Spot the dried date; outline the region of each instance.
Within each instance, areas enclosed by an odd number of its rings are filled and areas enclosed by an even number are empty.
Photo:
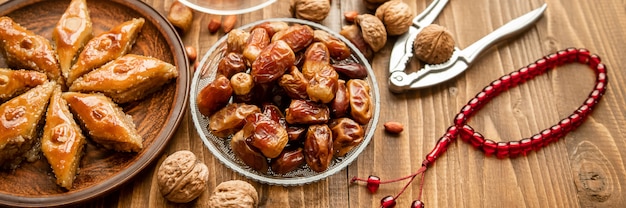
[[[233,29],[228,33],[227,42],[227,52],[230,52],[243,53],[244,48],[248,39],[250,35],[250,33],[246,31],[244,31],[240,29]]]
[[[335,118],[339,118],[348,115],[349,106],[350,106],[348,93],[347,92],[346,84],[344,80],[340,80],[339,79],[337,87],[338,85],[337,91],[333,100],[329,105],[331,113]]]
[[[318,71],[330,64],[330,57],[329,52],[327,48],[324,44],[319,42],[315,42],[308,47],[304,54],[304,62],[302,68],[302,72],[305,78],[312,79]]]
[[[307,132],[304,144],[304,153],[306,162],[312,170],[318,172],[322,172],[326,170],[329,166],[333,158],[333,140],[331,131],[329,127],[325,124],[319,125],[313,125],[309,126]]]
[[[282,41],[277,41],[272,43],[266,47],[259,53],[258,58],[254,61],[252,65],[251,74],[253,78],[255,83],[269,83],[274,81],[280,78],[285,72],[289,68],[294,65],[295,61],[295,54],[287,44],[286,42]]]
[[[368,83],[363,80],[357,79],[352,79],[347,82],[347,87],[350,103],[350,113],[353,119],[357,122],[363,125],[368,123],[372,116],[372,110],[371,110],[373,103],[370,94],[370,87]]]
[[[287,123],[292,124],[320,124],[327,123],[330,117],[329,108],[324,104],[319,103],[311,101],[303,100],[292,100],[290,104],[285,113]]]
[[[267,173],[269,166],[265,156],[259,152],[249,145],[246,141],[247,137],[242,129],[236,133],[232,138],[230,142],[230,146],[234,154],[243,162],[251,168],[262,173]]]
[[[305,164],[305,160],[303,150],[302,148],[297,148],[293,150],[284,150],[278,157],[273,159],[270,163],[271,168],[273,172],[280,174],[285,174],[294,170]]]
[[[332,65],[335,70],[339,73],[351,79],[362,79],[367,77],[368,75],[367,70],[363,65],[356,63],[337,63]]]
[[[247,68],[246,65],[243,55],[239,53],[231,52],[225,55],[219,62],[217,67],[218,73],[223,75],[230,79],[234,74],[242,72],[245,72]]]
[[[241,72],[232,76],[230,80],[233,91],[235,95],[239,95],[240,96],[249,94],[252,90],[254,86],[254,83],[251,75],[243,72]]]
[[[337,72],[329,65],[324,65],[326,66],[317,71],[311,80],[309,80],[309,84],[307,87],[307,93],[310,99],[313,101],[324,103],[328,103],[332,101],[338,88],[338,84],[339,76]]]
[[[247,40],[245,46],[243,50],[243,56],[247,59],[248,63],[253,63],[264,48],[266,48],[270,43],[270,38],[268,34],[265,29],[261,28],[256,28],[250,32],[250,35]]]
[[[331,57],[338,60],[342,60],[350,57],[351,53],[350,49],[344,42],[328,33],[328,32],[321,30],[315,30],[314,33],[314,41],[317,41],[322,43],[327,47]]]
[[[218,75],[217,78],[206,86],[199,92],[197,100],[197,105],[200,113],[206,116],[209,116],[226,105],[233,93],[233,90],[230,84],[229,79],[222,75]]]
[[[281,40],[285,41],[291,48],[295,52],[299,51],[306,48],[307,46],[313,42],[314,32],[312,28],[306,25],[302,25],[296,24],[284,30],[278,32],[274,34],[271,41],[274,42]]]
[[[260,24],[253,27],[253,29],[257,28],[261,28],[265,29],[268,34],[270,38],[274,36],[274,34],[280,31],[285,30],[289,28],[289,26],[286,22],[278,21],[274,21],[270,22],[265,22]]]
[[[215,113],[210,117],[208,127],[212,134],[218,137],[225,138],[238,131],[244,126],[246,117],[251,114],[257,113],[261,112],[257,106],[253,105],[249,105],[241,103],[233,103],[227,105]]]
[[[290,98],[295,99],[307,99],[308,97],[307,91],[308,81],[304,76],[298,69],[296,66],[292,66],[288,74],[283,75],[280,79],[278,83],[285,91]]]
[[[251,135],[245,139],[252,146],[258,149],[262,154],[268,158],[274,158],[278,156],[286,145],[288,141],[288,136],[285,127],[276,122],[262,113],[257,113],[246,116],[246,123],[243,128],[244,135]]]
[[[350,118],[345,117],[343,118],[335,119],[330,122],[329,126],[331,129],[333,137],[333,145],[334,155],[339,157],[344,156],[352,149],[363,141],[365,134],[365,132],[361,125]]]

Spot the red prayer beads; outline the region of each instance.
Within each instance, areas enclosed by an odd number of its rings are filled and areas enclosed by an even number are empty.
[[[396,204],[395,200],[400,196],[417,175],[422,174],[418,199],[414,201],[411,207],[425,207],[421,201],[424,173],[430,165],[446,151],[449,145],[459,137],[464,141],[481,150],[488,156],[494,155],[498,158],[525,156],[532,150],[537,151],[564,136],[581,125],[605,93],[608,81],[606,65],[602,64],[599,56],[593,55],[586,49],[569,48],[546,56],[525,67],[494,80],[466,104],[454,118],[453,125],[449,127],[447,131],[438,141],[434,148],[426,156],[421,167],[417,172],[405,177],[383,182],[377,176],[371,176],[367,180],[354,177],[350,182],[364,181],[368,182],[368,189],[373,192],[378,189],[378,185],[407,179],[411,179],[397,195],[384,197],[381,201],[381,207],[392,207]],[[496,142],[486,138],[467,124],[467,120],[493,98],[505,91],[529,80],[555,67],[574,62],[588,65],[595,72],[596,78],[594,88],[582,105],[570,115],[564,118],[554,125],[530,137],[518,141]]]

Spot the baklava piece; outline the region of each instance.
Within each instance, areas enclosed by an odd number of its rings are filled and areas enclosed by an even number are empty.
[[[85,137],[82,133],[80,127],[78,126],[68,108],[67,103],[61,96],[61,87],[57,85],[52,94],[46,115],[46,121],[43,132],[43,136],[41,140],[41,149],[48,162],[51,166],[56,178],[56,183],[67,190],[71,189],[74,181],[86,141]]]
[[[70,91],[93,92],[100,92],[109,97],[118,103],[125,103],[141,99],[147,95],[158,90],[171,79],[175,78],[179,75],[176,67],[168,63],[155,58],[132,54],[127,54],[94,70],[78,79],[73,82]]]
[[[72,62],[80,49],[93,37],[92,33],[93,29],[92,24],[86,2],[85,0],[72,0],[65,12],[64,12],[52,33],[52,37],[56,45],[56,50],[62,74],[66,79],[69,75],[69,72]]]
[[[30,69],[46,73],[49,79],[63,84],[63,80],[55,52],[49,41],[45,38],[34,33],[21,26],[15,22],[9,17],[4,16],[0,18],[0,44],[4,50],[7,60],[7,64],[13,68],[19,68]]]
[[[73,81],[92,70],[101,66],[108,62],[117,58],[127,53],[132,47],[145,21],[143,18],[135,18],[135,19],[122,23],[109,31],[99,35],[88,41],[78,56],[74,65],[72,65],[67,78],[67,85],[70,86]]]
[[[31,89],[25,93],[10,100],[0,106],[0,167],[7,169],[14,169],[24,160],[31,162],[38,159],[39,148],[38,147],[39,138],[37,136],[39,124],[43,121],[44,114],[56,82],[48,82]]]
[[[85,130],[92,140],[106,148],[122,152],[139,152],[142,148],[142,138],[138,133],[134,124],[131,116],[125,114],[121,108],[109,98],[101,94],[87,94],[75,92],[65,92],[62,96],[67,102],[72,113],[77,117],[79,121],[85,128]]]
[[[34,87],[42,84],[46,82],[48,77],[43,73],[30,70],[13,70],[4,68],[0,68],[0,103],[4,102]]]

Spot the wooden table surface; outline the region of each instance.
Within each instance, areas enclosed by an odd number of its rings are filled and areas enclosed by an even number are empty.
[[[378,207],[383,196],[396,194],[405,183],[383,185],[376,194],[370,194],[363,185],[350,185],[349,180],[354,176],[378,175],[384,180],[408,175],[419,168],[424,157],[433,147],[463,105],[492,80],[525,66],[543,56],[568,47],[586,48],[599,55],[608,67],[610,81],[605,96],[585,123],[559,141],[525,157],[501,159],[489,157],[461,140],[452,143],[447,151],[426,173],[423,201],[429,207],[626,207],[626,131],[622,129],[626,124],[626,74],[621,67],[626,65],[624,58],[626,51],[626,1],[546,0],[548,9],[536,25],[526,32],[487,50],[467,71],[451,81],[426,89],[397,94],[388,92],[387,72],[391,50],[396,38],[392,37],[371,62],[377,78],[381,96],[381,108],[380,121],[372,141],[356,161],[347,168],[324,180],[309,185],[289,187],[267,185],[251,181],[259,193],[260,207]],[[206,207],[213,188],[221,182],[236,179],[248,180],[224,166],[203,145],[187,112],[182,123],[161,157],[131,181],[109,194],[82,205],[92,207]],[[538,77],[495,98],[469,121],[474,128],[495,141],[515,141],[528,137],[554,124],[571,113],[585,100],[594,85],[594,73],[585,65],[571,64]],[[435,23],[443,25],[451,31],[460,48],[466,47],[510,20],[540,6],[544,2],[539,0],[484,0],[462,1],[453,0],[449,2]],[[210,167],[208,189],[198,199],[187,204],[168,203],[161,195],[156,184],[156,169],[165,156],[177,150],[192,150]],[[194,12],[193,28],[183,36],[184,44],[197,48],[201,56],[225,33],[209,34],[207,27],[210,20],[219,16]],[[342,19],[345,11],[368,12],[359,0],[333,0],[330,15],[321,23],[338,32],[342,26],[349,24]],[[267,8],[238,16],[237,26],[272,17],[290,17],[288,0],[280,0]],[[409,207],[419,192],[419,183],[414,182],[398,200],[398,207]],[[388,121],[396,121],[405,124],[405,130],[397,137],[385,133],[382,124]],[[144,0],[163,14],[167,13],[173,0]],[[430,4],[432,0],[405,0],[417,14]]]

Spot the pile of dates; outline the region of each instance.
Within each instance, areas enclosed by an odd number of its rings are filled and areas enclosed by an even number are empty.
[[[343,157],[353,148],[363,141],[365,134],[364,125],[368,124],[372,117],[373,106],[369,83],[362,79],[367,77],[367,69],[355,60],[349,47],[339,39],[322,30],[314,30],[310,26],[283,22],[266,22],[255,26],[249,31],[235,29],[228,34],[225,54],[218,64],[216,78],[198,93],[197,106],[202,114],[209,117],[208,129],[216,136],[230,141],[230,148],[240,160],[251,168],[262,173],[285,174],[302,167],[306,164],[312,171],[321,172],[327,170],[335,157]]]

